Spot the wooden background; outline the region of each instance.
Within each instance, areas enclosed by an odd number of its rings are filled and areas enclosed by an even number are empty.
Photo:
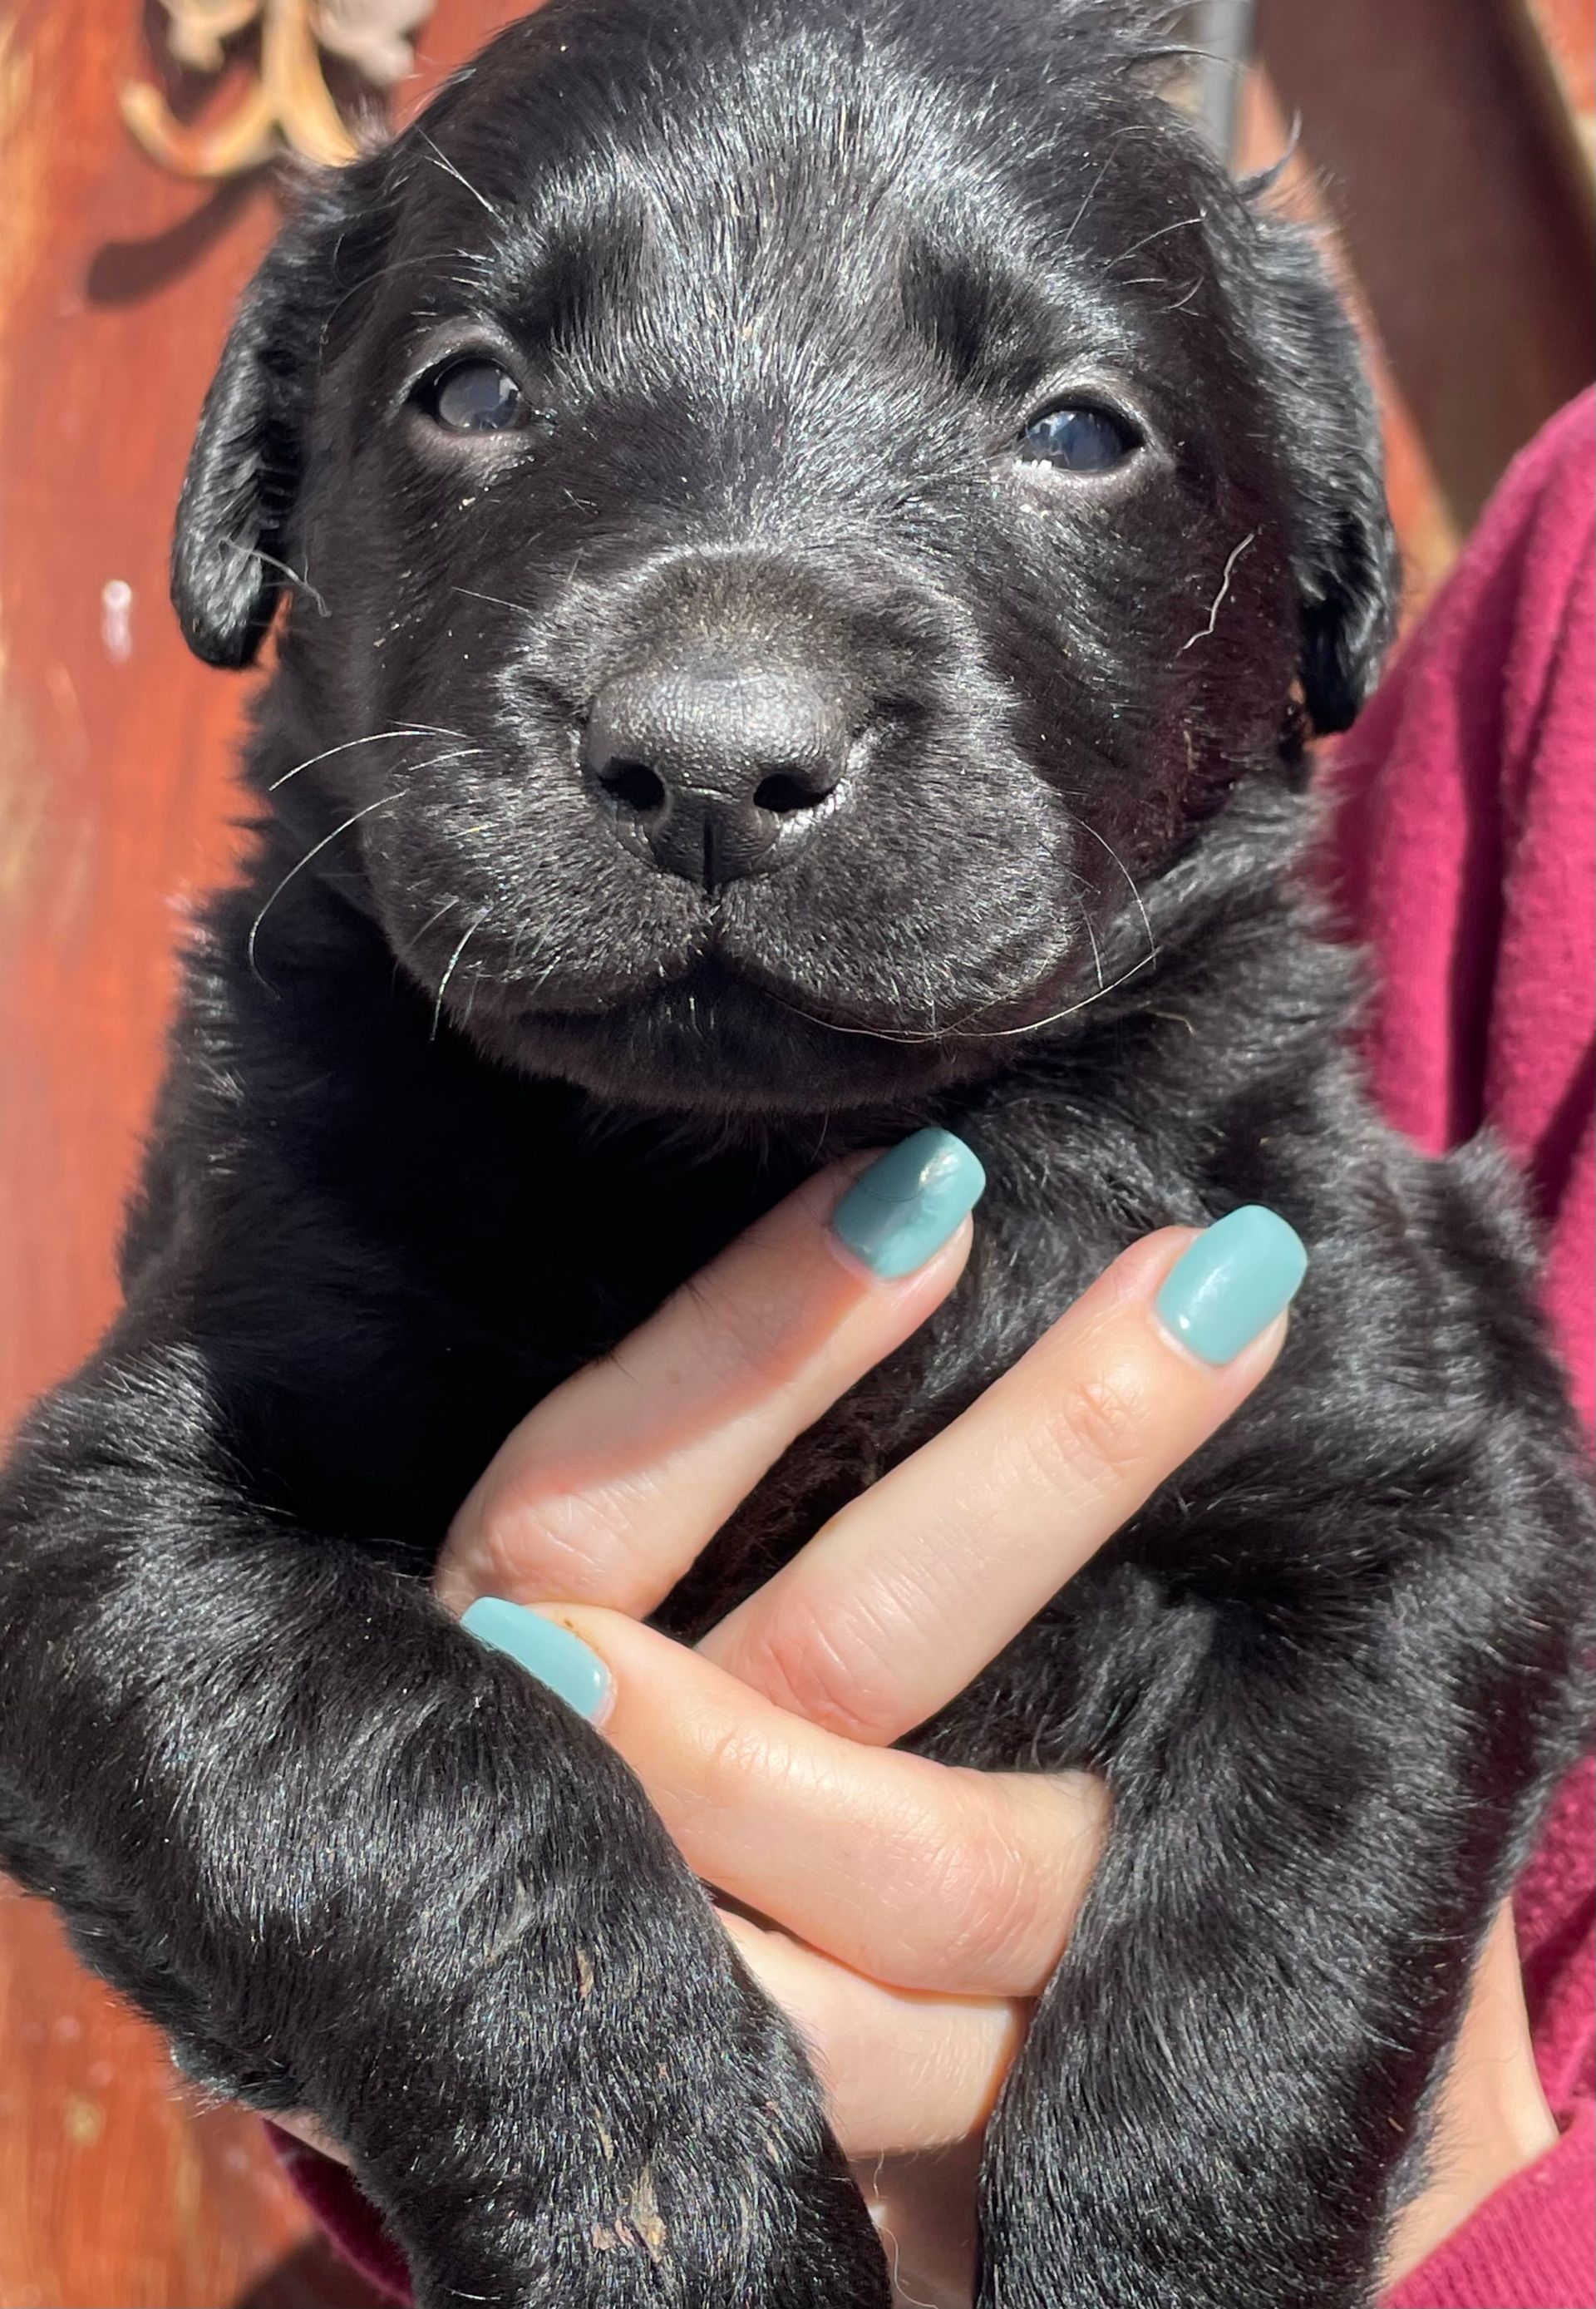
[[[116,111],[118,83],[151,67],[158,10],[119,0],[0,0],[0,1429],[84,1353],[113,1309],[112,1242],[155,1072],[172,983],[172,937],[192,896],[228,869],[230,762],[246,687],[185,656],[165,597],[167,531],[193,420],[232,302],[273,227],[273,193],[259,179],[213,193],[166,179],[126,140]],[[1241,108],[1244,157],[1271,158],[1299,113],[1302,167],[1326,180],[1386,402],[1393,488],[1417,599],[1434,587],[1509,455],[1596,370],[1589,297],[1594,222],[1589,166],[1594,0],[1261,0],[1256,67]],[[369,2296],[311,2237],[249,2118],[181,2092],[158,2038],[72,1961],[49,1911],[0,1885],[0,2309],[353,2309]],[[484,0],[439,0],[402,112],[515,9]]]

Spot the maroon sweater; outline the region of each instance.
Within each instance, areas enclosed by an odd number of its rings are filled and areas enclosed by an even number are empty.
[[[1510,470],[1446,589],[1422,621],[1333,765],[1335,879],[1348,923],[1376,949],[1385,988],[1368,1044],[1375,1086],[1393,1122],[1436,1152],[1490,1124],[1523,1165],[1546,1234],[1545,1299],[1575,1400],[1588,1425],[1596,1416],[1596,396],[1587,395],[1556,419]],[[1564,2135],[1557,2147],[1497,2193],[1388,2300],[1385,2309],[1596,2309],[1596,1772],[1589,1760],[1563,1789],[1515,1906],[1541,2078]],[[402,2261],[346,2171],[283,2135],[273,2134],[290,2175],[346,2253],[398,2301],[410,2300]]]
[[[1587,393],[1554,420],[1511,468],[1448,585],[1420,624],[1335,762],[1337,871],[1349,917],[1376,950],[1384,990],[1368,1044],[1375,1085],[1390,1119],[1428,1149],[1441,1150],[1489,1124],[1523,1168],[1545,1235],[1545,1302],[1586,1428],[1596,1423],[1596,396]],[[1564,1789],[1514,1904],[1542,2082],[1565,2135],[1558,2148],[1503,2190],[1393,2296],[1388,2309],[1593,2309],[1596,2281],[1596,1776],[1589,1759]]]

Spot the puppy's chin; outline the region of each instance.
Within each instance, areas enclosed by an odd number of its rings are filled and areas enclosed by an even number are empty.
[[[539,1010],[513,1015],[479,1003],[467,1030],[487,1054],[525,1073],[565,1078],[610,1103],[660,1112],[738,1117],[815,1116],[846,1111],[910,1116],[936,1091],[989,1071],[992,1048],[975,1038],[953,1040],[833,1026],[712,966],[659,989],[587,1012]]]

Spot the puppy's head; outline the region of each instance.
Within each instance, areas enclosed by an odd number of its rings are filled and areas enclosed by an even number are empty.
[[[1013,1049],[1012,1035],[1088,1001],[1124,960],[1137,896],[1241,775],[1277,770],[1301,725],[1344,725],[1373,673],[1387,627],[1390,549],[1373,426],[1350,334],[1303,239],[1228,180],[1157,92],[1148,24],[1100,0],[953,10],[934,0],[555,0],[501,38],[391,149],[325,184],[277,244],[248,296],[207,403],[178,520],[175,598],[193,646],[215,663],[243,664],[298,574],[281,640],[268,772],[305,849],[349,819],[330,852],[420,986],[495,1054],[644,1104],[770,1111],[909,1099]]]

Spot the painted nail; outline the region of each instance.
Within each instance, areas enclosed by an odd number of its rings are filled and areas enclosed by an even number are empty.
[[[581,1715],[592,1721],[601,1713],[610,1691],[609,1673],[598,1654],[566,1629],[540,1613],[500,1598],[486,1596],[474,1601],[462,1617],[461,1625],[480,1643],[506,1654]]]
[[[985,1189],[986,1173],[973,1151],[955,1135],[937,1128],[917,1131],[877,1160],[850,1188],[833,1214],[832,1229],[841,1243],[879,1277],[894,1280],[914,1272],[949,1240]]]
[[[1157,1295],[1156,1311],[1164,1327],[1203,1361],[1216,1366],[1229,1362],[1289,1306],[1303,1280],[1307,1255],[1299,1236],[1282,1218],[1263,1206],[1238,1207],[1207,1229],[1179,1258]]]

